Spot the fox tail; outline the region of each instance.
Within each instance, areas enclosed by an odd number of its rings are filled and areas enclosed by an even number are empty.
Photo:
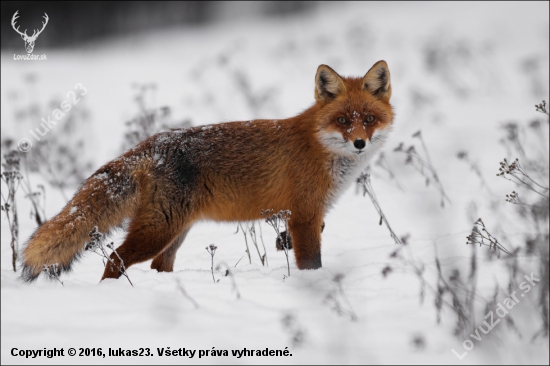
[[[136,205],[137,195],[137,187],[135,175],[135,165],[129,164],[122,159],[116,159],[101,168],[85,181],[73,198],[63,209],[59,214],[39,227],[29,239],[21,254],[22,270],[21,279],[26,282],[32,282],[38,277],[45,267],[57,264],[59,272],[66,272],[71,270],[71,265],[80,258],[85,248],[85,242],[90,241],[89,234],[96,225],[101,233],[109,232],[113,227],[120,226],[125,218],[130,217]]]

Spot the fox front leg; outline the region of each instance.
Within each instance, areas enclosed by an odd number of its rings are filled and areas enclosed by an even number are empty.
[[[317,269],[322,267],[321,256],[321,237],[322,219],[318,220],[314,219],[306,222],[302,222],[290,220],[289,225],[289,232],[292,239],[297,266],[300,270],[309,269]]]
[[[279,252],[280,251],[284,249],[283,246],[285,242],[288,246],[288,249],[292,249],[292,243],[291,238],[287,233],[287,231],[284,231],[280,233],[280,238],[279,236],[276,240],[276,248]],[[324,230],[325,226],[325,222],[323,221],[321,228],[321,234]]]

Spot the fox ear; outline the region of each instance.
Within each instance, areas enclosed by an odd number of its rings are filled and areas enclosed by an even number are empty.
[[[391,85],[389,68],[386,62],[382,60],[373,65],[363,78],[363,90],[370,92],[374,96],[387,102],[390,98],[392,93]]]
[[[333,69],[326,65],[320,65],[317,70],[315,81],[315,99],[320,102],[324,103],[334,98],[345,90],[344,83],[342,79]]]

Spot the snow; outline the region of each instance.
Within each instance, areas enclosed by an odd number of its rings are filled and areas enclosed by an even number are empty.
[[[471,248],[464,245],[473,225],[470,212],[508,235],[512,245],[519,245],[523,234],[531,229],[514,221],[503,198],[514,187],[494,174],[507,151],[499,142],[502,122],[515,120],[525,124],[539,116],[532,105],[548,98],[549,30],[548,2],[442,3],[337,3],[298,17],[230,23],[141,34],[86,46],[36,51],[48,55],[48,61],[14,61],[10,52],[1,52],[2,137],[23,138],[39,121],[28,127],[12,121],[16,105],[9,99],[12,92],[24,93],[23,80],[29,73],[38,75],[32,93],[45,106],[52,95],[63,95],[80,82],[89,92],[67,115],[86,107],[92,116],[85,132],[92,144],[81,152],[95,162],[88,174],[120,155],[126,121],[135,116],[131,83],[157,83],[156,101],[171,107],[176,120],[190,119],[195,126],[234,120],[249,121],[258,118],[284,118],[301,112],[313,103],[313,81],[318,64],[327,64],[342,75],[363,76],[378,59],[387,60],[391,74],[396,121],[382,149],[403,189],[374,164],[371,168],[373,189],[390,223],[399,236],[410,234],[409,244],[415,260],[424,263],[428,279],[435,279],[435,254],[444,266],[468,266]],[[206,222],[194,226],[178,253],[173,273],[156,273],[145,262],[127,270],[134,287],[124,278],[99,282],[103,269],[101,258],[89,252],[60,283],[41,281],[28,285],[19,282],[12,270],[8,221],[2,216],[1,255],[2,364],[146,363],[257,363],[276,364],[329,363],[470,364],[548,363],[548,339],[531,340],[534,318],[525,310],[513,310],[521,339],[501,323],[459,361],[451,350],[463,353],[462,339],[453,335],[454,314],[444,310],[441,325],[436,322],[433,293],[427,292],[423,303],[419,302],[420,283],[408,262],[389,258],[396,247],[385,226],[378,226],[379,217],[369,199],[353,186],[342,195],[325,218],[322,253],[323,268],[315,271],[298,271],[290,251],[291,277],[286,277],[286,257],[275,249],[275,233],[264,223],[262,229],[269,266],[264,268],[252,247],[252,264],[248,263],[242,232],[235,233],[237,225]],[[403,164],[406,156],[392,151],[400,143],[420,145],[412,135],[419,129],[451,203],[441,209],[438,191],[408,165]],[[12,349],[78,348],[150,349],[154,357],[64,357],[28,359],[10,356]],[[247,357],[158,357],[157,348],[200,350],[284,350],[288,348],[293,356]],[[504,265],[493,262],[480,266],[479,293],[490,299],[495,281],[506,287]],[[325,298],[337,289],[336,274],[344,275],[341,284],[357,319],[337,314]],[[59,191],[35,174],[31,182],[46,185],[46,213],[51,219],[66,203]],[[19,198],[20,242],[24,242],[36,228],[27,199]],[[213,242],[218,246],[213,263],[232,267],[240,299],[222,270],[213,272],[217,282],[212,282],[210,256],[204,248]],[[468,166],[455,157],[462,148],[476,161],[494,195],[487,195]],[[237,73],[244,75],[257,101],[253,102],[235,83]],[[523,71],[522,64],[532,58],[541,65],[535,78]],[[544,80],[542,95],[533,95],[533,80]],[[121,230],[110,238],[119,246],[125,235]],[[45,138],[58,133],[66,117]],[[108,185],[107,173],[94,176]],[[393,271],[386,277],[380,272],[389,265]],[[157,143],[169,143],[168,136],[160,136]],[[482,325],[483,303],[477,317]],[[478,247],[479,258],[488,250]],[[496,208],[493,198],[502,197]]]

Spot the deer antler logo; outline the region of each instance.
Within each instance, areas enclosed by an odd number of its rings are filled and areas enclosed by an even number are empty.
[[[16,19],[19,18],[17,10],[12,18],[11,24],[13,28],[17,33],[21,35],[21,37],[24,41],[26,50],[29,54],[33,52],[35,42],[37,38],[42,32],[45,28],[47,24],[49,19],[46,12],[44,16],[45,22],[42,22],[43,26],[41,30],[34,30],[32,36],[28,36],[26,33],[27,29],[23,32],[19,31],[19,25],[16,29]]]

